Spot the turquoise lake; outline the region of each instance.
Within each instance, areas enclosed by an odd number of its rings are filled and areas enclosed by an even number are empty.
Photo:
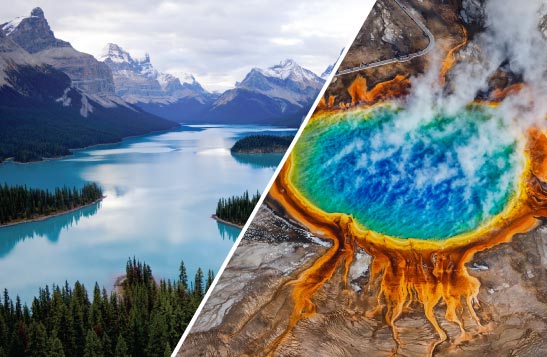
[[[91,289],[96,281],[109,290],[118,276],[124,273],[125,263],[130,256],[150,264],[155,278],[176,279],[180,262],[184,260],[191,279],[198,268],[218,270],[239,234],[239,229],[218,223],[211,218],[220,197],[242,194],[245,190],[262,192],[270,179],[282,154],[233,157],[228,150],[237,139],[255,132],[294,134],[293,130],[254,126],[216,126],[198,127],[192,126],[165,133],[127,139],[117,144],[99,146],[75,151],[73,156],[29,164],[5,163],[0,165],[0,183],[17,184],[50,189],[64,185],[80,187],[87,182],[96,182],[102,187],[106,198],[98,204],[67,214],[41,221],[0,228],[0,289],[7,288],[12,296],[19,295],[27,304],[44,284],[64,284],[65,280],[72,284],[78,279]]]

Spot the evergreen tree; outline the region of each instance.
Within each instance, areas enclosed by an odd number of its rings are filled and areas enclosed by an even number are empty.
[[[50,337],[48,340],[48,351],[47,353],[48,357],[65,357],[62,344],[60,340],[60,339],[55,336],[54,337]]]
[[[286,151],[290,145],[294,137],[292,136],[281,136],[260,134],[258,135],[249,135],[237,141],[231,149],[231,152],[236,153],[268,153],[279,152],[281,153]]]
[[[0,356],[106,356],[162,356],[176,344],[187,326],[203,296],[204,290],[204,281],[203,270],[199,268],[189,288],[179,279],[173,282],[169,280],[156,281],[149,266],[134,259],[129,259],[126,265],[126,278],[119,291],[108,296],[107,291],[96,286],[90,300],[85,286],[77,282],[71,287],[67,282],[62,286],[57,286],[40,288],[38,295],[34,298],[30,309],[18,299],[11,300],[6,290],[0,303]],[[209,286],[214,276],[210,269],[205,283]]]
[[[0,313],[0,350],[1,348],[3,352],[4,350],[4,354],[0,353],[0,357],[4,356],[7,350],[8,349],[4,347],[7,347],[9,343],[8,332],[8,327],[5,321],[4,313]],[[0,308],[0,312],[2,310],[1,306]]]
[[[179,270],[179,281],[186,290],[188,289],[188,278],[186,268],[183,260],[181,262]]]
[[[90,183],[83,186],[81,190],[74,188],[71,189],[67,187],[57,188],[52,192],[48,190],[34,189],[19,185],[17,186],[0,185],[0,226],[8,223],[31,219],[37,217],[45,216],[69,210],[95,202],[102,197],[102,189],[95,183]]]
[[[250,198],[248,191],[246,191],[240,196],[234,196],[227,198],[222,198],[218,200],[215,216],[223,220],[239,225],[244,225],[250,216],[254,208],[257,204],[260,198],[260,193],[258,192]]]
[[[12,356],[25,356],[28,346],[29,342],[27,326],[26,326],[25,322],[21,320],[17,322],[16,327],[14,332],[14,336],[10,354]]]
[[[198,268],[198,269],[195,276],[194,283],[194,291],[195,295],[201,299],[203,296],[203,272],[201,268]]]
[[[104,352],[104,356],[107,357],[113,357],[114,355],[113,351],[114,349],[111,338],[109,337],[108,333],[104,332],[101,339],[102,348]]]
[[[206,285],[206,291],[208,291],[212,284],[214,280],[214,273],[213,271],[209,269],[208,272],[207,280]]]
[[[125,340],[121,334],[118,337],[115,349],[114,357],[129,357],[128,349]]]
[[[81,294],[81,286],[78,281],[75,285],[74,291],[71,302],[71,310],[73,319],[73,323],[74,333],[73,335],[75,348],[75,354],[79,356],[83,355],[84,351],[86,332],[88,328],[84,322],[85,318],[84,308],[82,303]]]
[[[168,342],[166,342],[164,350],[163,357],[170,357],[173,351],[172,350]]]
[[[60,314],[59,325],[57,329],[57,335],[61,341],[65,354],[66,355],[71,356],[76,354],[77,349],[75,337],[75,331],[73,321],[73,316],[72,312],[67,305],[63,304],[60,308]]]
[[[103,348],[100,340],[95,331],[91,329],[91,330],[88,331],[86,338],[84,352],[84,357],[95,357],[104,356]]]
[[[150,323],[148,335],[148,343],[146,349],[146,356],[153,356],[162,357],[163,355],[165,345],[164,341],[168,341],[167,327],[165,322],[165,318],[159,311],[155,310],[152,315],[151,323]]]
[[[28,355],[34,357],[48,357],[48,352],[47,335],[46,330],[44,326],[41,322],[32,322],[29,329],[29,338]]]

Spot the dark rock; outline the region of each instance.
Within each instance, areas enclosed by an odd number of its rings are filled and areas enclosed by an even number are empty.
[[[460,12],[460,16],[463,22],[468,25],[477,25],[481,27],[484,26],[485,18],[485,0],[462,0],[462,8]]]
[[[45,18],[43,10],[39,7],[35,7],[31,12],[31,16],[37,16],[35,17]]]
[[[31,16],[22,19],[18,25],[12,28],[9,27],[9,23],[5,23],[0,26],[5,29],[8,25],[8,36],[20,46],[30,53],[35,53],[48,48],[57,47],[71,47],[70,43],[55,38],[54,34],[44,16],[44,12],[40,8],[36,8],[31,12]]]
[[[46,63],[67,74],[75,87],[89,94],[103,93],[114,94],[114,84],[111,71],[105,64],[98,61],[91,55],[80,52],[74,49],[70,43],[56,38],[40,8],[36,8],[31,11],[31,16],[19,20],[17,19],[1,25],[8,38],[17,44],[29,53],[35,55],[39,61]]]

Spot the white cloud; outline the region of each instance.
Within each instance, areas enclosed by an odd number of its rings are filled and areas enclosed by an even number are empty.
[[[364,21],[374,0],[313,1],[273,0],[202,1],[88,0],[74,0],[66,3],[53,0],[19,0],[2,6],[1,22],[27,14],[36,6],[42,7],[49,22],[57,37],[69,41],[78,50],[98,55],[105,44],[109,42],[117,43],[136,56],[142,56],[148,51],[154,64],[161,71],[181,71],[193,73],[206,88],[213,90],[223,90],[234,85],[254,66],[268,67],[286,58],[293,58],[302,65],[318,73],[322,72],[327,65],[335,61],[341,48],[353,37]]]

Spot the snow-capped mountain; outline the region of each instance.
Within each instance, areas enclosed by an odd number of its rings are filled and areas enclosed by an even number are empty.
[[[158,71],[152,64],[148,54],[142,59],[135,58],[117,44],[108,44],[99,59],[109,66],[113,74],[116,93],[125,100],[136,105],[145,110],[165,118],[185,123],[251,123],[298,125],[325,81],[312,72],[302,67],[292,60],[286,60],[266,69],[253,68],[235,88],[227,91],[220,95],[207,92],[196,80],[194,76],[184,73],[169,74]]]
[[[251,72],[255,71],[260,73],[264,76],[278,79],[283,80],[289,80],[300,83],[304,85],[316,85],[318,81],[318,77],[313,72],[302,67],[297,63],[291,59],[286,59],[278,64],[273,66],[266,69],[257,68],[253,68]]]
[[[286,100],[297,105],[301,105],[314,99],[325,81],[311,71],[304,68],[291,59],[287,59],[267,69],[253,68],[240,83],[235,86],[238,88],[243,88],[272,97]]]
[[[298,126],[309,109],[323,85],[324,80],[316,75],[311,71],[302,67],[292,60],[288,59],[266,69],[254,68],[248,73],[242,81],[236,84],[236,88],[226,91],[215,101],[210,109],[205,114],[205,118],[214,121],[223,122],[276,124],[294,126]]]
[[[41,9],[36,7],[28,17],[21,17],[0,25],[0,161],[11,156],[20,161],[34,160],[43,157],[69,154],[68,149],[101,143],[114,142],[126,136],[137,135],[174,127],[175,123],[162,119],[128,103],[114,93],[114,84],[111,72],[107,65],[96,60],[93,56],[75,50],[68,42],[55,38]]]
[[[71,47],[70,43],[57,39],[56,39],[45,18],[43,10],[40,8],[34,8],[31,12],[30,16],[22,16],[0,25],[4,33],[14,41],[21,45],[24,49],[30,53],[35,53],[53,47]]]
[[[125,100],[149,112],[171,120],[175,120],[184,123],[218,123],[273,124],[298,125],[324,83],[323,79],[289,59],[266,69],[254,68],[236,86],[220,95],[207,92],[190,73],[163,73],[154,68],[148,55],[141,59],[135,58],[117,44],[109,43],[104,49],[99,59],[105,63],[112,71],[116,93]]]
[[[114,94],[114,86],[112,76],[107,66],[97,60],[91,55],[77,51],[67,42],[56,38],[40,8],[35,8],[28,17],[19,17],[0,26],[5,33],[7,37],[33,56],[36,60],[50,65],[66,73],[71,79],[74,86],[90,95],[98,95],[103,98],[109,94]],[[107,105],[108,100],[103,104]],[[110,98],[116,102],[115,98]]]
[[[118,45],[110,43],[106,45],[99,59],[105,63],[111,70],[113,74],[115,90],[117,94],[127,101],[149,112],[162,117],[180,122],[192,122],[199,121],[202,112],[206,111],[217,95],[207,92],[191,74],[183,73],[172,74],[159,72],[152,64],[148,54],[142,59],[137,59]]]
[[[126,100],[131,103],[159,103],[166,104],[176,102],[178,99],[186,97],[195,97],[202,101],[207,101],[203,97],[208,94],[192,75],[184,73],[176,76],[168,73],[163,73],[154,68],[147,53],[143,59],[133,58],[130,53],[126,51],[117,44],[109,43],[105,47],[99,59],[107,65],[113,73],[115,89],[116,93]]]

